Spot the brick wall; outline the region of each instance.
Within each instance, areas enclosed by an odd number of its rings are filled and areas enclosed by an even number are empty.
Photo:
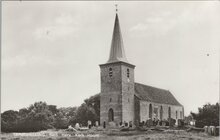
[[[134,69],[126,65],[122,65],[121,67],[122,79],[122,119],[123,121],[130,122],[130,121],[134,122]],[[129,77],[127,77],[127,68],[129,71]]]
[[[169,113],[168,112],[170,106],[171,112],[171,118],[175,119],[179,119],[183,119],[184,115],[183,108],[182,106],[170,105],[166,104],[162,104],[150,102],[145,101],[141,100],[140,103],[140,120],[142,121],[146,121],[149,117],[149,107],[151,103],[152,107],[152,112],[153,112],[154,112],[154,108],[158,108],[158,116],[156,116],[160,119],[161,119],[161,115],[160,110],[161,112],[161,106],[163,111],[162,115],[162,119],[167,119],[169,117]],[[177,118],[176,117],[176,110],[177,112]],[[156,117],[153,115],[152,115],[152,117]],[[154,113],[151,113],[153,114],[154,114]],[[183,113],[180,113],[181,112]]]
[[[126,121],[127,122],[132,121],[133,123],[134,117],[134,67],[135,66],[124,63],[110,63],[112,64],[108,64],[100,65],[101,73],[101,94],[100,101],[100,120],[101,126],[105,120],[107,125],[108,123],[108,112],[110,108],[112,108],[114,112],[114,121],[117,126],[120,122]],[[109,73],[109,68],[112,68],[112,75],[110,78]],[[127,78],[127,70],[129,67],[129,78]]]

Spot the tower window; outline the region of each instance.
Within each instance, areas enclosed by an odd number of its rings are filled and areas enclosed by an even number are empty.
[[[112,68],[109,68],[109,77],[112,77],[113,73]]]
[[[127,69],[127,76],[129,79],[130,74],[129,69]]]

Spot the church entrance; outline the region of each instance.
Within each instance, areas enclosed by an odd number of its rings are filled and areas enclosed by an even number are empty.
[[[115,121],[114,120],[114,113],[112,108],[110,108],[108,112],[108,118],[109,122]]]

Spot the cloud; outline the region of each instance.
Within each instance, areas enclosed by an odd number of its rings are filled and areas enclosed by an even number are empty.
[[[58,38],[62,37],[63,39],[66,36],[73,35],[77,35],[72,33],[79,31],[80,27],[80,25],[77,17],[73,17],[72,15],[64,13],[57,17],[53,20],[52,24],[45,26],[36,28],[34,32],[35,39],[46,39],[52,41],[53,41]]]
[[[185,27],[192,26],[200,26],[203,24],[215,24],[210,21],[212,21],[218,19],[219,22],[219,9],[217,5],[216,7],[216,3],[201,3],[195,7],[195,5],[188,5],[184,10],[180,11],[162,11],[159,13],[154,13],[152,12],[147,18],[140,22],[130,28],[130,32],[136,32],[140,33],[147,32],[151,32],[151,33],[155,32],[158,34],[165,34],[172,29],[173,29],[177,26]]]
[[[161,14],[153,14],[145,19],[145,20],[138,23],[132,27],[130,29],[131,32],[151,32],[151,33],[156,30],[158,34],[159,33],[165,33],[174,27],[177,22],[174,18],[173,20],[170,16],[172,15],[168,12],[165,12]]]
[[[48,55],[46,55],[42,54],[42,55],[30,53],[28,51],[24,51],[24,52],[13,57],[8,57],[2,60],[2,68],[3,72],[7,72],[9,70],[13,70],[11,69],[22,67],[24,68],[28,66],[34,67],[43,66],[62,66],[66,65],[66,66],[70,65],[74,65],[78,63],[78,61],[76,60],[71,59],[68,57],[56,57]]]
[[[138,23],[138,24],[134,26],[129,30],[132,31],[144,31],[148,29],[149,27],[150,26],[146,23]]]

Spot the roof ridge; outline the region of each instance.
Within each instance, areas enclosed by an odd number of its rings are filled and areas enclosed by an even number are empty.
[[[169,90],[165,89],[152,86],[143,84],[141,83],[135,82],[135,84],[137,84],[150,87],[153,88],[166,91],[171,92]]]

